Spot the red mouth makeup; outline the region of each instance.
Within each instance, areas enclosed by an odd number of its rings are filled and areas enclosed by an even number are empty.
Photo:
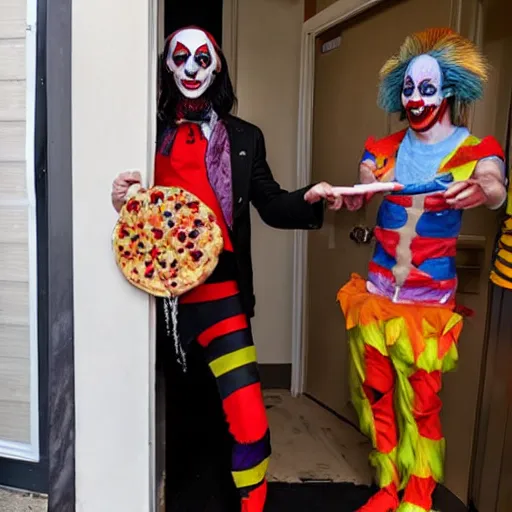
[[[202,83],[201,81],[195,80],[181,80],[182,85],[187,89],[190,90],[196,90],[201,87]]]
[[[429,130],[442,116],[446,110],[447,103],[444,99],[440,106],[432,105],[425,105],[424,100],[418,101],[411,101],[407,103],[406,110],[407,118],[412,129],[418,132],[424,132]]]

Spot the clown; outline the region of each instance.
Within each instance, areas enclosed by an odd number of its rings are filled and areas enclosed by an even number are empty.
[[[474,44],[448,29],[431,29],[408,37],[400,49],[382,68],[379,101],[381,107],[389,113],[399,112],[408,122],[408,128],[380,140],[368,139],[360,166],[360,182],[365,183],[394,181],[403,185],[403,189],[385,196],[380,207],[375,230],[376,245],[366,281],[356,274],[339,292],[338,299],[346,319],[351,366],[350,371],[351,398],[358,414],[362,431],[371,439],[374,449],[369,461],[374,466],[380,490],[360,511],[365,512],[422,512],[432,510],[432,492],[443,477],[445,445],[439,415],[442,405],[439,395],[442,373],[455,369],[457,358],[457,341],[462,328],[462,318],[455,311],[456,277],[455,256],[463,209],[484,205],[492,209],[500,207],[506,198],[503,154],[498,142],[490,136],[481,140],[471,135],[466,127],[468,107],[482,95],[486,72],[486,63]],[[349,209],[359,209],[370,197],[355,196],[344,201]],[[400,504],[399,491],[404,491]]]
[[[225,458],[229,460],[228,476],[238,489],[242,512],[263,512],[266,494],[266,471],[270,454],[270,439],[250,325],[255,306],[250,248],[250,203],[254,205],[262,218],[270,226],[283,229],[314,229],[322,226],[324,199],[333,210],[341,208],[341,199],[334,197],[330,185],[323,183],[290,193],[282,189],[274,179],[267,163],[264,139],[259,128],[230,115],[235,99],[224,56],[212,36],[194,27],[180,30],[167,38],[161,62],[158,112],[160,125],[154,176],[155,185],[180,187],[192,193],[213,210],[223,233],[224,249],[214,272],[207,281],[179,298],[177,327],[182,348],[187,356],[187,373],[183,373],[170,349],[173,345],[165,326],[165,301],[158,301],[158,342],[166,368],[167,397],[168,496],[188,493],[195,502],[194,510],[208,510],[212,493],[201,478],[212,458],[219,458],[218,464],[207,478],[213,480],[221,473]],[[112,202],[118,212],[124,203],[129,187],[141,181],[139,173],[122,173],[113,183]],[[180,508],[190,510],[190,502]]]

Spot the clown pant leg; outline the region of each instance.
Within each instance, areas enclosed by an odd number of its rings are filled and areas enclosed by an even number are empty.
[[[395,511],[398,505],[397,486],[399,481],[395,463],[397,443],[397,427],[393,401],[394,399],[395,373],[390,358],[365,340],[362,333],[369,335],[363,328],[356,326],[348,332],[350,356],[350,378],[351,398],[358,415],[361,431],[371,439],[374,450],[370,457],[370,462],[375,469],[377,482],[381,490],[360,510],[366,512],[382,512]]]
[[[440,371],[434,371],[429,373],[424,370],[416,370],[407,378],[403,378],[404,385],[397,398],[410,410],[401,409],[405,428],[403,437],[400,441],[399,459],[407,469],[408,478],[405,479],[405,490],[400,512],[421,512],[430,511],[432,507],[432,495],[438,482],[443,480],[445,443],[442,433],[440,415],[442,403],[438,395],[441,389],[441,383],[442,375]]]
[[[257,365],[256,354],[247,317],[242,312],[238,297],[233,297],[217,302],[224,302],[224,308],[210,303],[195,304],[194,308],[200,312],[203,328],[205,316],[210,324],[197,335],[197,342],[203,347],[208,365],[215,378],[222,401],[222,405],[233,441],[232,458],[232,477],[242,497],[242,512],[262,512],[265,504],[267,486],[265,478],[271,451],[270,444],[270,436]]]

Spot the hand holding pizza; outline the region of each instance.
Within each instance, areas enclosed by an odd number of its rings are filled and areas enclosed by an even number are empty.
[[[116,211],[119,213],[126,200],[128,191],[131,186],[141,184],[142,180],[141,174],[136,171],[127,171],[119,174],[113,182],[111,195],[112,203]]]

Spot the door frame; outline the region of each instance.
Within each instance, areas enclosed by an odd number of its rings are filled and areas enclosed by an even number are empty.
[[[315,42],[317,36],[334,26],[357,16],[369,9],[388,0],[339,0],[305,22],[302,30],[298,120],[296,181],[298,188],[306,187],[311,181],[312,171],[312,154],[315,62]],[[294,235],[293,262],[292,333],[292,365],[291,392],[294,397],[303,393],[305,389],[306,373],[307,342],[306,338],[308,305],[307,288],[308,273],[307,262],[307,253],[308,233],[304,231],[296,231]],[[452,26],[459,30],[461,25],[463,0],[452,0]]]

